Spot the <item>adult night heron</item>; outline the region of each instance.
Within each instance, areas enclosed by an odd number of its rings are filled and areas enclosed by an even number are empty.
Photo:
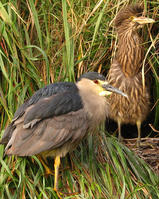
[[[103,81],[103,76],[97,73],[86,74],[76,83],[65,82],[52,84],[45,87],[39,90],[26,102],[17,110],[11,123],[4,133],[1,143],[6,145],[5,154],[10,155],[24,156],[41,155],[44,159],[49,156],[50,156],[55,158],[54,165],[55,170],[54,185],[54,189],[60,198],[58,190],[58,174],[60,162],[60,158],[66,155],[69,151],[73,150],[86,135],[88,131],[96,128],[99,123],[105,120],[108,113],[108,103],[105,96],[110,95],[112,91],[125,96],[122,92],[109,85],[107,81]]]
[[[138,29],[143,27],[143,25],[154,22],[154,20],[143,16],[143,7],[137,4],[135,5],[130,5],[120,10],[116,17],[115,21],[115,25],[118,36],[118,42],[116,55],[109,70],[108,75],[108,80],[110,84],[118,88],[128,95],[128,98],[125,98],[114,93],[110,96],[109,100],[110,106],[110,118],[118,122],[119,140],[121,140],[121,124],[125,123],[136,124],[138,131],[137,145],[139,146],[140,142],[141,134],[141,124],[145,119],[149,112],[150,105],[150,101],[149,86],[147,82],[147,75],[145,75],[146,83],[146,87],[143,86],[142,69],[144,57],[144,49],[142,44],[142,40],[139,36]]]

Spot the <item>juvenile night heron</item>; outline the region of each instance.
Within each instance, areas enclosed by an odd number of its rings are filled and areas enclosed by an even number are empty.
[[[6,144],[5,154],[10,155],[24,156],[41,155],[44,159],[49,156],[50,156],[55,158],[54,165],[55,170],[54,185],[54,189],[60,198],[58,190],[58,174],[60,162],[60,158],[66,155],[69,151],[73,150],[86,135],[88,131],[94,129],[101,122],[105,119],[108,113],[108,104],[105,96],[110,95],[112,91],[125,96],[122,92],[109,85],[107,81],[103,81],[103,76],[95,72],[89,73],[81,77],[77,83],[62,82],[49,85],[39,90],[26,102],[17,110],[11,123],[5,131],[0,144]]]
[[[142,66],[144,58],[144,49],[142,44],[142,40],[139,36],[138,29],[143,27],[143,25],[154,22],[154,20],[143,16],[143,7],[137,4],[128,6],[120,10],[116,17],[115,21],[115,25],[118,36],[118,43],[116,55],[109,70],[108,75],[108,80],[110,84],[118,88],[128,95],[128,98],[125,98],[114,93],[110,96],[109,100],[110,106],[110,118],[118,122],[119,140],[121,140],[121,124],[128,124],[128,123],[137,125],[138,133],[137,144],[139,147],[141,135],[141,124],[146,118],[149,112],[150,101],[149,86],[147,82],[147,75],[145,75],[146,85],[144,89],[142,79]]]

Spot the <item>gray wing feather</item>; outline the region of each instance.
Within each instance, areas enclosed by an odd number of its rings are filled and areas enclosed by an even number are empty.
[[[83,106],[81,99],[78,92],[73,92],[72,90],[70,91],[68,93],[68,91],[54,95],[40,100],[35,104],[31,106],[33,107],[26,110],[27,114],[25,115],[24,122],[24,127],[26,128],[30,126],[34,126],[37,120],[38,121],[42,119],[50,118],[50,117],[62,115],[68,113],[72,111],[76,111],[82,108]]]
[[[22,105],[17,110],[15,114],[11,124],[6,129],[0,142],[0,144],[7,144],[11,138],[14,129],[18,122],[21,122],[21,117],[22,119],[25,114],[24,124],[24,128],[27,128],[32,127],[41,120],[47,118],[52,117],[55,115],[59,115],[67,113],[71,111],[76,111],[81,108],[83,107],[80,96],[78,95],[78,91],[77,87],[74,83],[68,82],[59,82],[61,83],[57,83],[51,84],[43,88],[38,90],[35,94]]]
[[[0,144],[7,144],[10,139],[15,128],[15,127],[12,122],[11,125],[10,123],[6,129],[5,129],[4,133],[0,142]]]
[[[40,100],[44,98],[50,97],[57,94],[65,92],[71,90],[74,92],[77,92],[78,90],[75,84],[71,82],[60,82],[56,83],[50,84],[46,86],[45,87],[40,89],[33,94],[27,101],[18,108],[14,115],[13,121],[14,121],[20,117],[24,114],[26,109],[30,106],[37,103]]]
[[[87,117],[83,109],[81,109],[78,111],[69,113],[64,115],[51,118],[43,120],[38,123],[32,128],[24,129],[23,126],[23,122],[18,124],[17,124],[16,128],[13,133],[13,135],[5,149],[5,153],[9,155],[13,154],[21,156],[29,156],[33,155],[38,154],[44,151],[57,149],[57,148],[61,147],[68,142],[73,144],[81,140],[86,134],[88,128],[88,124]]]

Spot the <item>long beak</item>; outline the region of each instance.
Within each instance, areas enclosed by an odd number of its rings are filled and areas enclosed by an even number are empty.
[[[136,22],[141,25],[150,23],[154,23],[156,21],[154,20],[153,19],[141,16],[142,17],[134,17],[132,21],[135,22]]]
[[[106,82],[103,84],[102,85],[102,86],[107,92],[108,90],[107,95],[109,95],[113,92],[121,95],[127,98],[128,98],[127,94],[124,93],[120,90],[112,86]]]

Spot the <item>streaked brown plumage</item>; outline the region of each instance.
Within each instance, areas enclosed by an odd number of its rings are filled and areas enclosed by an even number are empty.
[[[146,118],[149,112],[150,108],[150,101],[149,86],[147,82],[147,75],[145,75],[146,83],[146,88],[143,87],[142,78],[142,67],[144,56],[144,49],[142,43],[143,43],[137,31],[140,28],[145,24],[154,22],[154,20],[147,18],[142,16],[143,12],[143,7],[137,4],[128,6],[120,10],[116,17],[115,21],[115,25],[118,36],[118,42],[116,55],[113,61],[108,74],[108,81],[114,86],[118,88],[128,95],[128,99],[121,96],[119,96],[114,93],[110,96],[109,100],[110,106],[110,118],[114,119],[118,124],[119,136],[119,140],[121,140],[121,124],[125,124],[129,123],[132,124],[136,124],[138,129],[138,139],[137,143],[139,147],[141,134],[140,132],[141,124]]]
[[[107,91],[112,91],[123,95],[125,94],[112,87],[106,81],[102,81],[104,77],[97,73],[92,72],[80,79],[76,84],[68,82],[64,82],[52,84],[40,89],[27,101],[17,110],[11,123],[5,131],[0,144],[6,144],[5,150],[5,154],[9,155],[26,156],[38,155],[44,159],[49,156],[55,158],[54,166],[55,170],[54,185],[54,189],[60,198],[58,190],[58,172],[60,164],[60,158],[65,156],[70,151],[74,149],[78,144],[87,134],[88,130],[92,130],[98,126],[100,122],[104,121],[108,113],[108,103],[105,97],[111,93]]]

